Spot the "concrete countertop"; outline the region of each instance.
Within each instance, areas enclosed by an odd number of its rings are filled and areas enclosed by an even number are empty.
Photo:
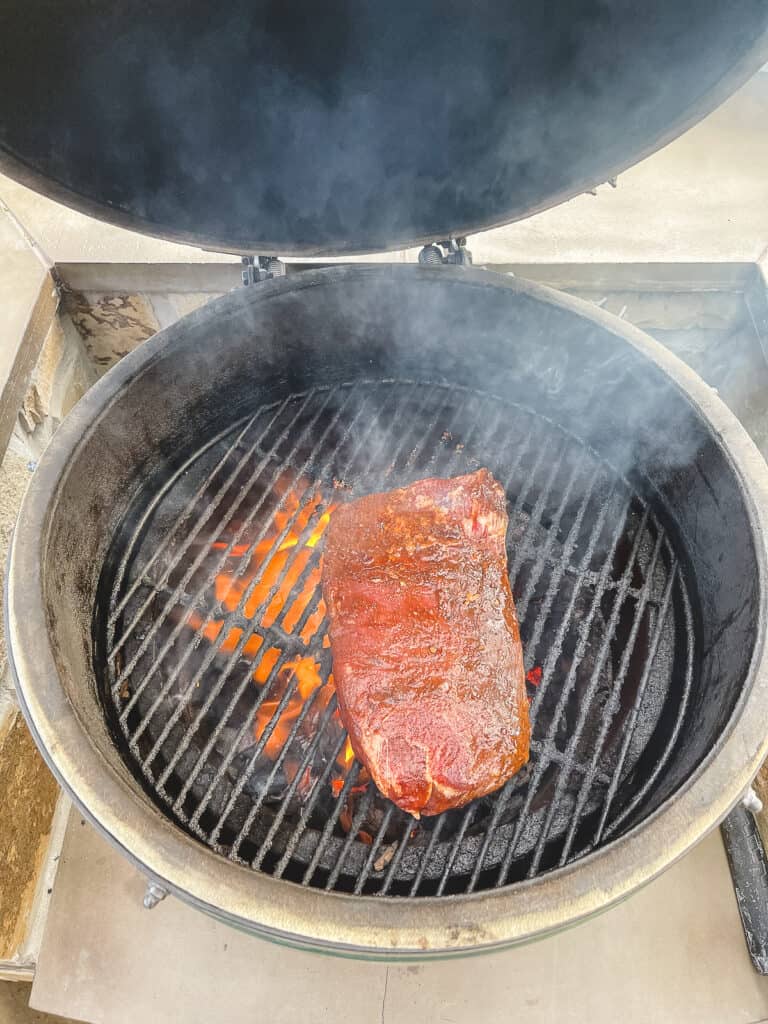
[[[146,880],[74,811],[69,824],[30,1005],[95,1024],[201,1024],[260,1021],[272,1024],[495,1024],[517,1016],[532,1024],[708,1024],[757,1024],[768,1020],[768,978],[758,977],[749,963],[720,835],[714,832],[668,872],[622,904],[584,924],[528,946],[480,957],[412,965],[352,961],[278,947],[232,929],[170,897],[149,913],[141,906]]]

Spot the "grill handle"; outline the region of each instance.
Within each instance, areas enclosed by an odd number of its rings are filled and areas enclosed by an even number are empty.
[[[754,967],[759,974],[768,976],[768,858],[752,811],[747,809],[746,802],[737,806],[723,821],[721,828],[748,950]]]

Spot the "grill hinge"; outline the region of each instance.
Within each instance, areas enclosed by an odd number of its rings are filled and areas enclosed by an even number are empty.
[[[472,254],[466,247],[467,237],[454,238],[450,236],[448,239],[430,244],[423,247],[419,254],[418,262],[423,265],[451,265],[468,266],[472,265]]]
[[[275,256],[252,256],[242,256],[242,269],[241,274],[243,285],[246,286],[285,275],[286,271],[285,265]]]

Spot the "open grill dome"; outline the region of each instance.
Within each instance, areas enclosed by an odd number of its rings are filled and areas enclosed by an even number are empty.
[[[231,923],[291,944],[371,956],[424,956],[502,946],[568,924],[608,905],[657,873],[713,827],[741,795],[765,752],[764,615],[766,468],[747,436],[711,391],[656,343],[604,313],[553,292],[484,272],[404,266],[313,271],[230,294],[174,325],[128,356],[93,388],[61,428],[33,479],[15,537],[9,579],[9,640],[19,692],[32,728],[54,771],[87,814],[159,883]],[[463,808],[416,822],[384,800],[354,760],[337,713],[319,584],[324,529],[338,502],[431,475],[454,476],[483,465],[505,486],[509,511],[508,558],[526,658],[533,729],[530,764],[498,791]]]
[[[417,0],[271,0],[214,7],[206,0],[160,4],[142,0],[27,0],[3,5],[0,14],[0,170],[69,205],[125,227],[225,251],[293,255],[370,252],[445,239],[520,219],[600,184],[664,144],[711,111],[768,59],[768,10],[763,0],[549,0]]]

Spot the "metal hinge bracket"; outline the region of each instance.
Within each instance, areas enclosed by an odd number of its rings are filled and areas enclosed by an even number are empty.
[[[243,285],[245,286],[285,275],[286,270],[285,265],[277,257],[253,256],[243,256],[241,260],[242,264],[241,276]]]
[[[446,240],[430,244],[423,247],[419,254],[418,261],[421,265],[451,265],[468,266],[472,265],[472,253],[466,248],[467,238],[463,237],[455,238],[451,237]]]

